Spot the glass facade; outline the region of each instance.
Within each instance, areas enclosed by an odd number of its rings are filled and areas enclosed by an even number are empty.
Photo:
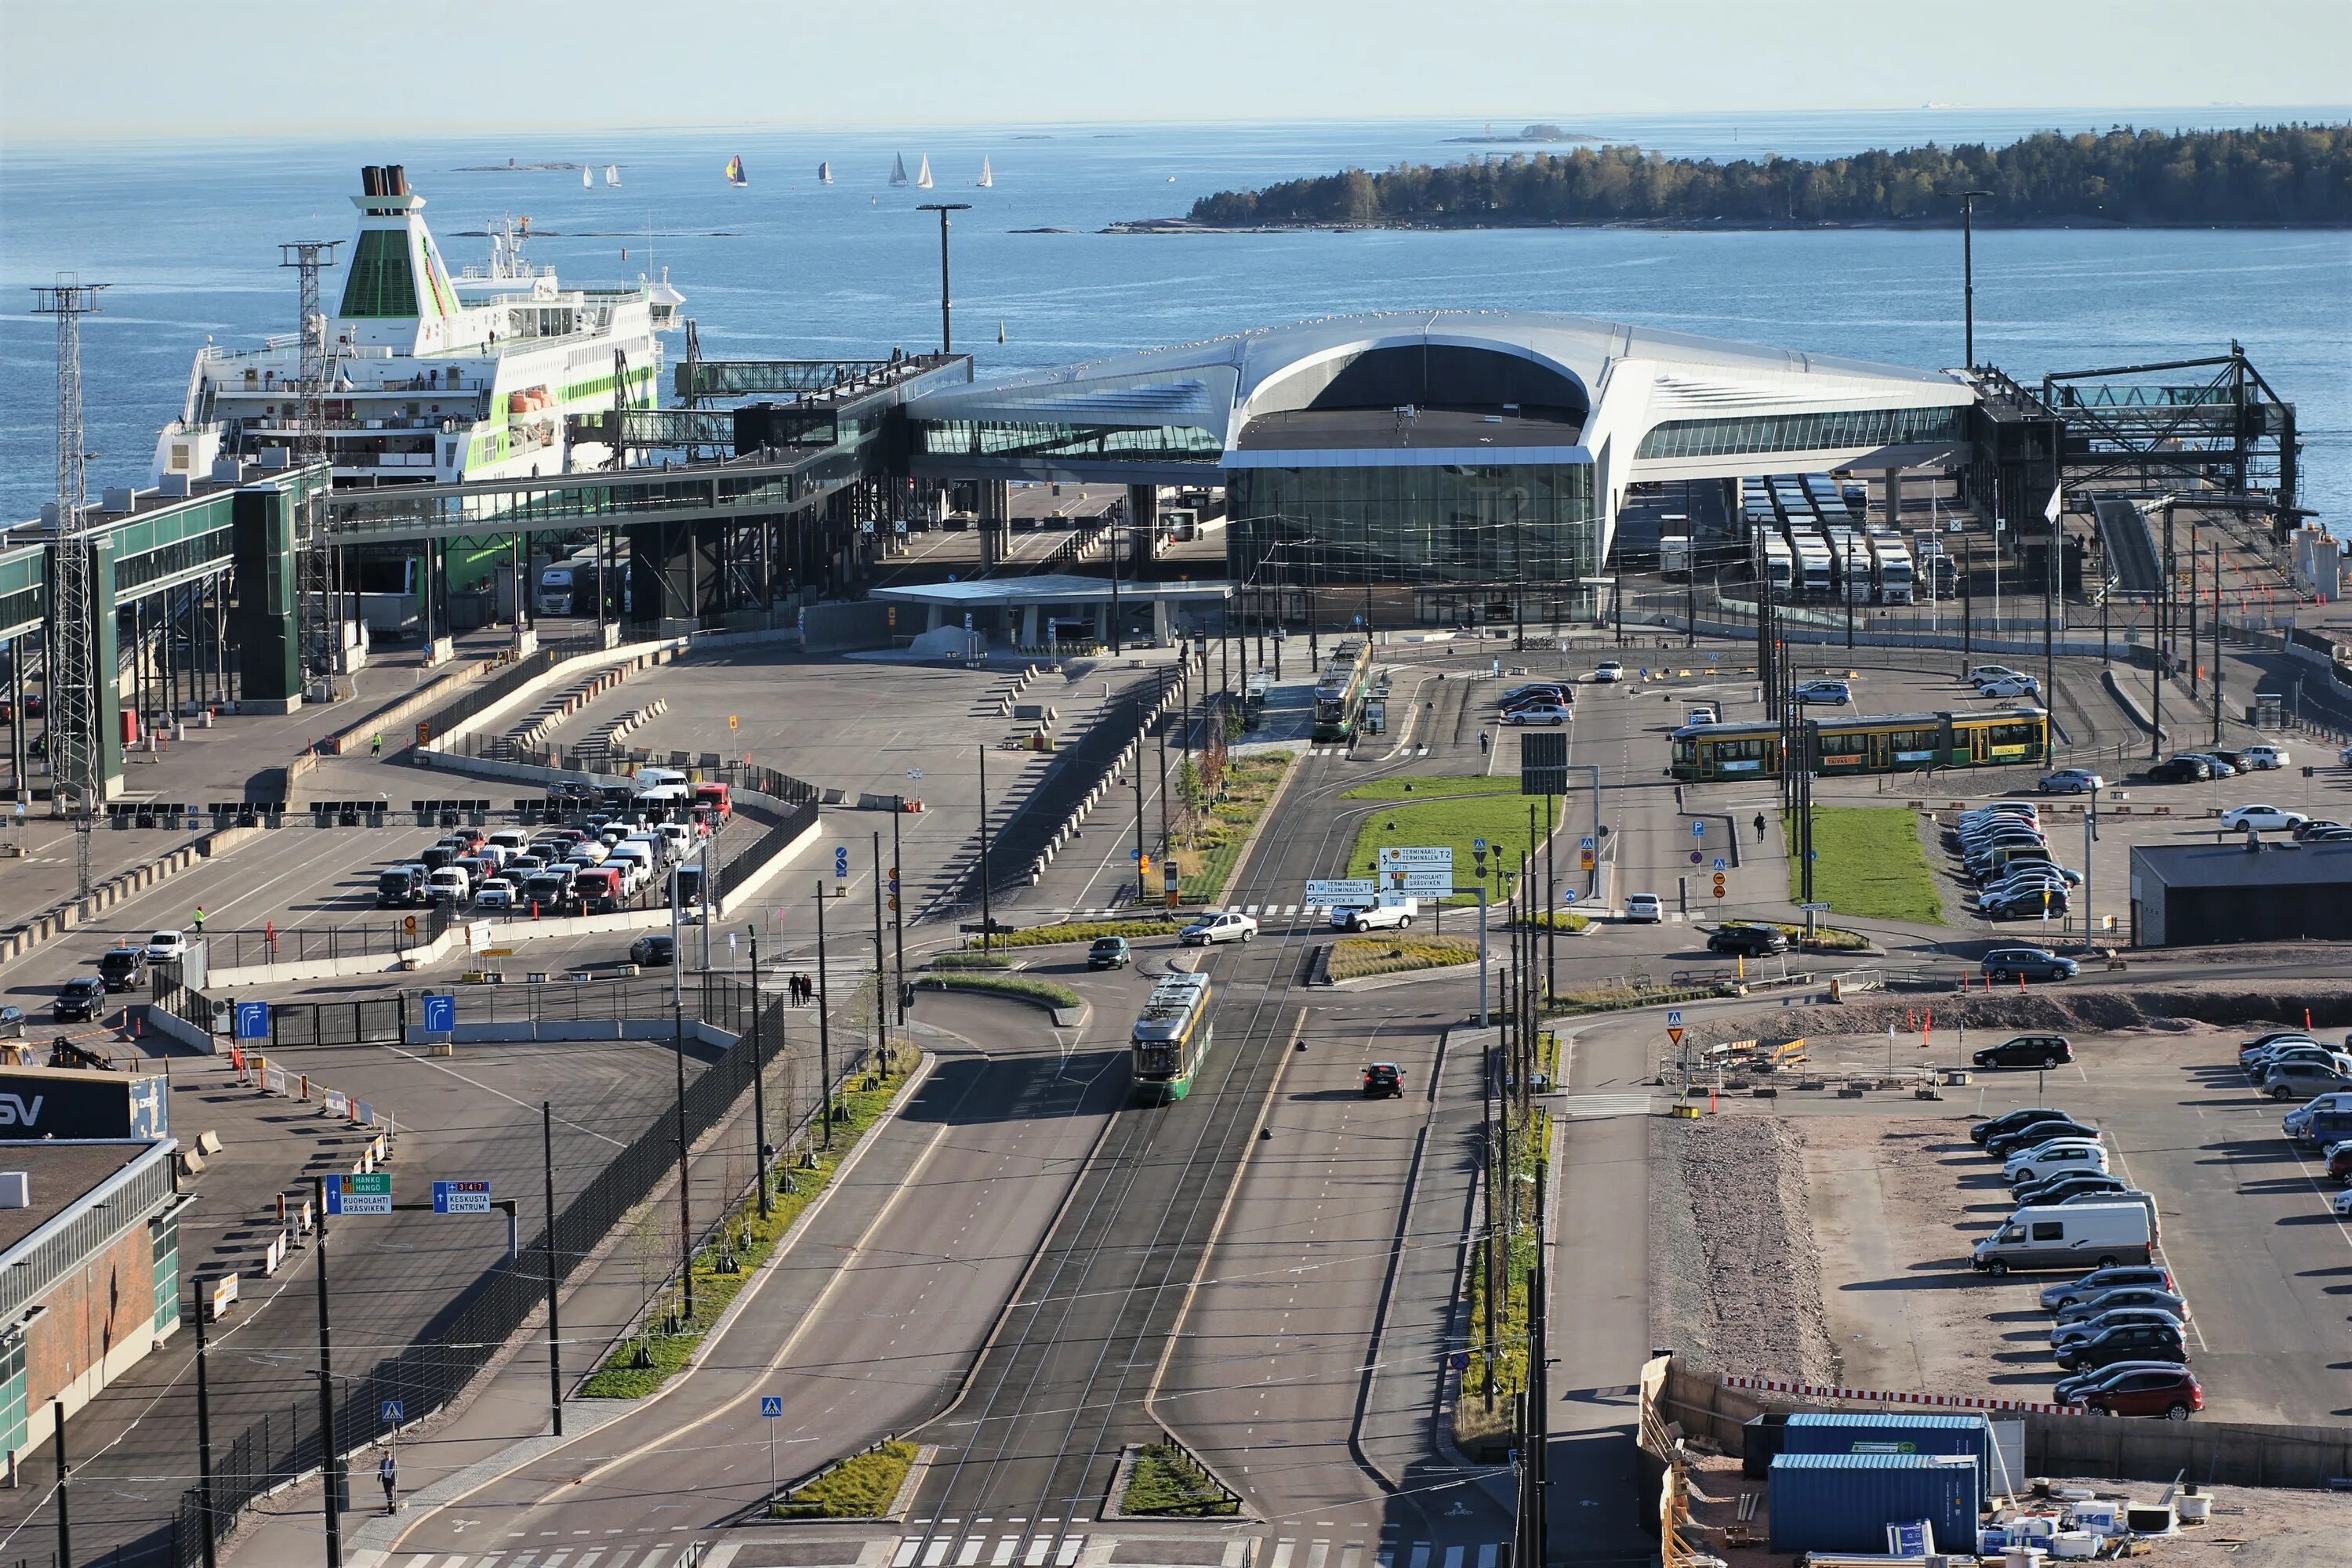
[[[1880,447],[1903,443],[1959,441],[1967,439],[1966,409],[1955,407],[1858,410],[1747,417],[1677,420],[1662,423],[1644,435],[1635,455],[1637,459],[1695,458],[1763,453]]]
[[[182,1311],[180,1264],[175,1215],[165,1215],[151,1222],[150,1228],[153,1252],[154,1307],[153,1330],[160,1335],[178,1321]]]
[[[1302,563],[1311,557],[1316,582],[1435,583],[1572,582],[1599,574],[1600,526],[1591,465],[1458,466],[1229,469],[1228,570],[1236,582],[1297,582]]]
[[[1110,426],[1044,422],[938,420],[913,423],[916,449],[932,455],[985,458],[1096,458],[1194,460],[1213,465],[1222,460],[1224,442],[1217,434],[1194,426]]]

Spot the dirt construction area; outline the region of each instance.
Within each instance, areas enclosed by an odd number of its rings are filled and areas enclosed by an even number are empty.
[[[1845,1032],[1806,1037],[1803,1064],[1780,1077],[1775,1098],[1727,1089],[1709,1117],[1654,1122],[1653,1169],[1663,1222],[1652,1276],[1666,1284],[1656,1329],[1725,1370],[1887,1390],[2049,1401],[2058,1376],[2039,1289],[2063,1274],[1979,1275],[1969,1250],[2015,1209],[2000,1165],[1967,1136],[1971,1121],[2031,1105],[2059,1107],[2104,1131],[2112,1172],[2158,1200],[2160,1257],[2189,1305],[2189,1363],[2206,1391],[2205,1419],[2320,1426],[2352,1418],[2352,1222],[2335,1216],[2323,1162],[2282,1134],[2283,1104],[2260,1097],[2236,1065],[2237,1047],[2260,1028],[2203,1022],[2181,1014],[2217,1011],[2209,994],[2052,997],[1970,999],[1972,1013],[1999,999],[2053,1014],[2019,1024],[2067,1034],[2075,1061],[2050,1071],[1976,1071],[1972,1083],[1941,1085],[1936,1100],[1916,1098],[1923,1068],[1953,1067],[2020,1029],[1981,1015],[1962,1032],[1939,1014],[1923,1048],[1924,1010],[1890,1000],[1864,1008],[1783,1009],[1769,1018],[1783,1033],[1834,1023]],[[2133,1017],[2136,1028],[2092,1033],[2067,1026],[2074,1005]],[[1840,1087],[1880,1083],[1847,1099]]]

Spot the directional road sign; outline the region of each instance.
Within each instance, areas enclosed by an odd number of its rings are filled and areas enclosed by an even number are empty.
[[[1454,858],[1451,847],[1383,847],[1378,852],[1378,858],[1382,867],[1414,866],[1452,868]],[[1486,842],[1482,839],[1477,842],[1482,850]]]
[[[782,1396],[772,1395],[761,1395],[761,1414],[762,1417],[772,1418],[782,1417],[783,1412],[783,1402]]]
[[[330,1177],[326,1183],[327,1211],[330,1215],[388,1215],[393,1211],[392,1177],[389,1173],[341,1173]]]
[[[259,1001],[235,1003],[235,1037],[238,1040],[265,1040],[270,1037],[269,1003]]]
[[[403,1401],[388,1399],[382,1402],[380,1414],[381,1421],[386,1425],[395,1425],[404,1421],[404,1406]]]
[[[491,1185],[488,1180],[435,1180],[432,1184],[433,1207],[436,1214],[460,1214],[487,1213],[491,1211]]]
[[[1306,882],[1306,902],[1328,906],[1369,902],[1378,896],[1380,884],[1378,878],[1311,879]]]
[[[423,1027],[427,1034],[447,1034],[454,1032],[455,1016],[455,994],[426,994],[423,999]]]

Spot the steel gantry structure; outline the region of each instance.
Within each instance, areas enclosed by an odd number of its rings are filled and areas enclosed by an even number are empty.
[[[2123,476],[2144,487],[2168,489],[2201,483],[2242,496],[2258,492],[2273,496],[2282,513],[2298,507],[2300,447],[2294,405],[2280,397],[2234,341],[2227,353],[2210,357],[2045,374],[2040,400],[2066,421],[2070,482],[2079,484]]]

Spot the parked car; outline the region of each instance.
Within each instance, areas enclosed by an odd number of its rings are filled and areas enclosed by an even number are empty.
[[[1794,689],[1793,696],[1799,703],[1814,703],[1831,706],[1844,706],[1852,700],[1852,689],[1846,681],[1832,679],[1816,679],[1802,682]]]
[[[1540,700],[1565,704],[1573,703],[1573,686],[1559,682],[1534,682],[1509,688],[1503,692],[1500,699],[1501,705],[1507,708],[1530,700]]]
[[[2300,1137],[2316,1118],[2328,1114],[2352,1112],[2352,1091],[2335,1091],[2315,1096],[2305,1104],[2288,1112],[2283,1120],[2283,1130],[2289,1137]]]
[[[26,1021],[26,1015],[22,1007],[15,1005],[0,1005],[0,1038],[20,1038],[24,1037]]]
[[[1981,973],[1991,981],[2006,981],[2021,977],[2046,980],[2072,979],[2080,969],[2075,961],[2055,955],[2043,949],[2030,947],[2000,947],[1988,952],[1980,963]]]
[[[1965,678],[1970,684],[1980,686],[1990,681],[2006,679],[2021,678],[2023,673],[2005,666],[1989,664],[1973,667],[1968,670]]]
[[[1204,911],[1201,919],[1181,931],[1180,941],[1186,945],[1207,945],[1227,942],[1252,942],[1258,931],[1258,921],[1253,917],[1233,911]]]
[[[2113,1289],[2149,1287],[2169,1291],[2173,1284],[2168,1271],[2159,1265],[2123,1265],[2099,1269],[2077,1278],[2044,1287],[2039,1295],[2042,1308],[2053,1313],[2074,1303],[2093,1298]]]
[[[2145,776],[2152,784],[2167,784],[2203,782],[2214,776],[2209,764],[2200,759],[2183,754],[2173,757],[2149,767]]]
[[[2286,1061],[2264,1068],[2257,1082],[2262,1092],[2273,1099],[2307,1098],[2325,1091],[2352,1089],[2352,1074],[2328,1064],[2306,1061]]]
[[[58,1022],[94,1021],[106,1005],[106,991],[102,981],[97,975],[82,975],[68,981],[57,994],[52,1005],[53,1016]]]
[[[1977,689],[1979,695],[1988,698],[2018,698],[2036,695],[2039,691],[2039,679],[2030,676],[2009,676],[1981,683]]]
[[[2244,749],[2240,755],[2243,765],[2250,770],[2283,769],[2290,764],[2290,754],[2285,748],[2269,743],[2257,743]]]
[[[1091,970],[1126,968],[1131,962],[1131,952],[1128,938],[1113,935],[1097,938],[1090,944],[1087,954],[1087,967]]]
[[[2053,891],[2046,900],[2038,891],[2016,891],[1979,900],[1978,911],[1989,920],[2038,920],[2046,915],[2063,919],[2069,912],[2069,901],[2062,892]]]
[[[1626,921],[1633,923],[1661,923],[1663,920],[1663,903],[1659,896],[1653,893],[1636,893],[1628,898],[1623,918]]]
[[[2013,1200],[2021,1205],[2055,1205],[2081,1198],[2124,1193],[2127,1184],[2120,1178],[2105,1173],[2092,1171],[2065,1171],[2033,1182],[2020,1184],[2013,1191]]]
[[[144,982],[148,973],[144,951],[140,947],[125,946],[110,950],[100,956],[99,968],[100,979],[108,992],[126,992]]]
[[[2070,1042],[2061,1035],[2023,1035],[1976,1051],[1972,1058],[1975,1067],[1992,1068],[2028,1068],[2046,1069],[2074,1061]]]
[[[2327,1176],[2341,1183],[2352,1183],[2352,1139],[2336,1143],[2325,1152]]]
[[[2352,1187],[2336,1194],[2331,1205],[2332,1213],[2339,1218],[2352,1215]]]
[[[2102,1142],[2079,1138],[2060,1138],[2009,1155],[2004,1164],[2004,1179],[2012,1185],[2042,1177],[2062,1169],[2092,1169],[2104,1172],[2108,1169],[2107,1153]]]
[[[515,906],[516,889],[512,882],[502,877],[494,877],[485,880],[475,895],[474,901],[476,909],[488,910],[512,910]]]
[[[2094,1261],[2101,1268],[2123,1262],[2148,1262],[2155,1239],[2145,1210],[2136,1205],[2078,1206],[2048,1205],[2020,1208],[1994,1232],[1979,1239],[1971,1251],[1972,1266],[1979,1271],[2002,1277],[2013,1269],[2045,1268],[2079,1268]]]
[[[2346,830],[2346,825],[2331,819],[2313,818],[2307,820],[2293,830],[2293,837],[2300,842],[2321,833]]]
[[[2241,1061],[2247,1052],[2281,1041],[2312,1041],[2315,1037],[2308,1031],[2295,1027],[2268,1031],[2252,1039],[2241,1042]]]
[[[1733,924],[1721,927],[1708,935],[1708,951],[1719,954],[1755,957],[1786,952],[1790,944],[1786,934],[1776,926],[1766,924]]]
[[[423,890],[428,872],[424,864],[413,862],[388,867],[380,871],[375,900],[378,908],[399,908],[421,901]]]
[[[2046,794],[2095,794],[2106,784],[2104,777],[2088,770],[2069,767],[2058,769],[2042,776],[2040,782],[2040,788]]]
[[[2018,1131],[2035,1122],[2072,1121],[2070,1113],[2054,1108],[2034,1107],[2013,1110],[1976,1123],[1969,1130],[1970,1138],[1981,1146],[1990,1139]]]
[[[1543,724],[1556,726],[1563,725],[1574,716],[1567,706],[1551,703],[1535,703],[1505,710],[1500,721],[1507,725],[1520,726]]]
[[[2061,1368],[2070,1371],[2084,1370],[2122,1361],[2168,1360],[2186,1363],[2189,1355],[2180,1328],[2167,1323],[2143,1322],[2113,1327],[2088,1340],[2072,1345],[2055,1356]]]
[[[2205,1405],[2200,1381],[2185,1367],[2143,1367],[2125,1363],[2123,1375],[2085,1391],[2074,1401],[2094,1413],[2115,1416],[2162,1416],[2172,1421],[2184,1421]]]
[[[2328,826],[2310,833],[2303,837],[2300,841],[2310,844],[2352,842],[2352,827],[2341,826]]]
[[[1989,1138],[1985,1146],[1989,1154],[2005,1161],[2016,1153],[2058,1139],[2089,1142],[2102,1141],[2104,1135],[2096,1127],[2070,1117],[2054,1120],[2031,1121],[2020,1129]]]
[[[1347,907],[1333,909],[1328,921],[1333,928],[1357,932],[1381,929],[1407,929],[1412,926],[1418,911],[1416,900],[1408,899],[1397,902],[1370,907]]]
[[[2238,771],[2228,760],[2212,752],[2201,751],[2181,753],[2205,763],[2212,779],[2234,776]]]
[[[670,966],[677,961],[677,942],[669,933],[649,933],[636,938],[628,948],[628,961],[644,967]]]
[[[1401,1066],[1392,1062],[1375,1062],[1365,1066],[1362,1076],[1362,1093],[1365,1098],[1402,1098],[1404,1091],[1404,1076]]]
[[[2138,1362],[2126,1361],[2074,1374],[2060,1380],[2055,1390],[2056,1403],[2077,1405],[2095,1392],[2116,1384],[2135,1373],[2147,1372],[2181,1373],[2186,1370],[2178,1363],[2155,1361]]]
[[[2190,1315],[2185,1299],[2171,1289],[2151,1284],[2113,1286],[2094,1294],[2074,1297],[2057,1309],[2058,1320],[2062,1324],[2093,1317],[2119,1307],[2158,1307],[2186,1323]]]
[[[1620,661],[1612,659],[1600,661],[1591,677],[1593,681],[1602,683],[1613,683],[1622,681],[1623,678],[1623,667]]]
[[[2249,804],[2231,808],[2222,813],[2219,822],[2223,828],[2232,831],[2292,831],[2303,826],[2308,819],[2305,816],[2267,805]]]
[[[145,958],[150,964],[167,962],[177,963],[185,958],[189,944],[184,931],[167,929],[153,931],[144,948]]]
[[[2053,1350],[2061,1351],[2093,1339],[2108,1329],[2129,1323],[2156,1322],[2170,1327],[2177,1331],[2184,1326],[2181,1320],[2158,1306],[2117,1306],[2100,1312],[2094,1316],[2055,1325],[2052,1331]]]
[[[457,866],[452,865],[432,872],[428,878],[425,889],[426,896],[431,901],[462,905],[469,900],[472,883],[468,874]]]
[[[2352,1073],[2352,1057],[2334,1048],[2313,1043],[2281,1042],[2253,1054],[2253,1060],[2247,1065],[2247,1070],[2258,1078],[2270,1068],[2292,1062],[2312,1062],[2345,1073]]]

